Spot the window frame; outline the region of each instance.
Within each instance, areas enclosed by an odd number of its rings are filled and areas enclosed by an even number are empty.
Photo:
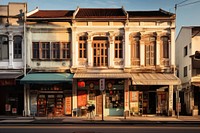
[[[183,70],[184,72],[184,77],[187,77],[188,75],[188,70],[186,65]]]
[[[32,60],[69,60],[71,57],[71,42],[32,42]],[[44,44],[49,44],[49,47],[43,47]],[[52,47],[55,45],[60,45],[57,47]],[[45,53],[45,59],[43,56]],[[35,46],[38,45],[40,46]],[[66,45],[68,46],[63,46]],[[49,52],[49,57],[48,55]],[[56,54],[57,56],[54,55]]]
[[[78,45],[79,50],[78,54],[80,55],[78,55],[79,59],[83,59],[87,58],[87,37],[85,36],[80,36],[79,39],[79,47]]]
[[[1,40],[2,42],[0,42],[0,47],[1,51],[0,55],[1,53],[0,60],[9,60],[9,37],[5,35],[0,35],[3,39],[3,37],[8,38],[6,39],[8,40],[3,42],[3,40]],[[3,55],[5,51],[4,47],[2,46],[5,45],[6,45],[7,50],[6,48],[7,52],[7,55],[5,52],[5,55]],[[6,43],[5,44],[5,42],[6,42]],[[2,53],[2,51],[3,51],[3,52]]]
[[[115,50],[114,54],[114,58],[117,59],[122,59],[123,57],[123,36],[115,36],[114,45],[114,52]]]
[[[18,35],[14,35],[16,36],[13,36],[13,58],[16,59],[22,59],[22,40],[23,40],[22,36]],[[21,40],[21,42],[19,43],[15,43],[15,37],[19,37]],[[18,56],[20,57],[15,57]],[[16,47],[16,45],[17,45],[17,46]],[[16,52],[16,53],[15,54],[15,52]]]
[[[156,64],[156,37],[152,36],[151,37],[150,35],[149,40],[145,45],[145,66],[155,66]],[[148,52],[147,50],[148,48]]]
[[[188,47],[187,44],[184,48],[184,57],[188,55]]]
[[[169,51],[170,46],[169,41],[169,37],[165,36],[163,36],[162,38],[161,36],[162,44],[162,58],[164,58],[168,59],[169,57],[169,53],[170,49]]]

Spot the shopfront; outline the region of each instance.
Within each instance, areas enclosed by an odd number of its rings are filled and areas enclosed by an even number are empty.
[[[25,84],[29,91],[29,100],[30,111],[30,115],[43,116],[53,115],[56,116],[71,115],[72,113],[71,109],[72,107],[71,103],[72,101],[72,80],[73,76],[72,74],[60,73],[34,73],[28,75],[21,80],[21,83]]]
[[[22,115],[23,109],[23,86],[18,83],[18,78],[23,74],[21,73],[1,73],[0,76],[0,110],[0,115]]]
[[[86,77],[81,76],[81,74],[75,74],[74,79],[75,80],[77,80],[77,91],[74,91],[77,93],[77,102],[78,103],[73,103],[75,109],[77,104],[77,109],[81,109],[81,116],[86,115],[85,110],[87,104],[94,104],[95,106],[95,112],[94,110],[95,115],[100,116],[102,115],[102,108],[103,106],[104,116],[121,116],[124,114],[125,104],[125,88],[126,80],[128,80],[128,75],[125,74],[126,78],[122,77],[115,75],[114,77],[113,74],[89,74],[88,76],[84,74],[82,74]],[[105,87],[103,91],[100,90],[99,80],[101,79],[105,79]],[[76,99],[75,98],[74,102],[76,101]],[[102,103],[102,99],[103,97],[103,101]]]
[[[168,101],[167,95],[168,97],[168,86],[160,86],[154,85],[148,86],[150,85],[132,85],[134,86],[130,86],[130,111],[132,115],[139,115],[152,114],[163,115],[167,115],[167,111],[168,107],[167,108]]]
[[[170,115],[174,112],[173,107],[173,100],[173,93],[176,91],[173,87],[180,84],[180,80],[172,74],[165,74],[145,73],[141,73],[139,74],[132,74],[132,85],[130,85],[130,113],[133,115]]]

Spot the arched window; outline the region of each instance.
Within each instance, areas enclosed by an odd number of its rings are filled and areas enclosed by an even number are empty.
[[[20,36],[14,36],[14,59],[21,59],[22,57],[22,37]]]
[[[132,58],[136,58],[139,59],[140,57],[140,37],[136,36],[135,35],[134,40],[132,44],[132,49],[131,54],[132,52]]]
[[[87,37],[85,36],[80,36],[79,39],[79,58],[87,58]]]
[[[116,36],[115,39],[115,43],[114,41],[115,45],[115,58],[123,58],[123,41],[122,43],[123,37],[121,36]]]
[[[7,36],[1,35],[0,36],[0,60],[7,59],[9,59],[9,47],[8,42],[9,44],[8,37]]]
[[[145,62],[146,66],[151,66],[155,65],[156,59],[156,37],[152,36],[148,38],[150,39],[146,42],[145,47]]]
[[[132,38],[131,47],[131,65],[140,65],[140,36],[135,36]]]
[[[165,36],[161,38],[162,42],[162,58],[169,58],[169,40],[168,42],[169,38]]]

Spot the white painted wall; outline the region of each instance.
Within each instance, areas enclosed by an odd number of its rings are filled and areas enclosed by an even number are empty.
[[[3,29],[0,28],[0,35],[4,35],[8,36],[9,42],[8,40],[9,49],[8,47],[9,51],[8,49],[9,55],[9,59],[7,60],[3,59],[5,60],[0,60],[0,69],[22,69],[23,67],[23,51],[24,49],[23,50],[24,43],[23,45],[23,39],[22,41],[22,58],[20,59],[14,59],[14,52],[13,54],[14,45],[13,47],[14,42],[13,37],[16,35],[18,35],[22,37],[22,40],[23,38],[23,34],[22,36],[23,31],[23,27],[21,26],[9,26],[7,30]],[[7,32],[9,33],[9,35],[4,33]]]
[[[178,67],[179,73],[179,77],[181,80],[182,84],[187,83],[188,83],[191,77],[191,70],[190,72],[189,67],[191,64],[191,58],[189,57],[191,54],[191,49],[189,45],[190,45],[191,41],[191,29],[186,27],[181,29],[178,36],[177,35],[176,44],[176,49],[175,47],[176,53],[175,51],[176,55],[176,66]],[[188,68],[188,76],[186,77],[184,77],[184,67],[187,66]],[[188,46],[188,55],[186,56],[184,56],[184,47],[187,46]]]
[[[33,70],[34,68],[41,69],[39,68],[45,69],[43,68],[49,69],[54,68],[65,69],[70,68],[71,64],[71,60],[51,61],[46,61],[32,60],[33,51],[32,50],[32,43],[35,42],[70,42],[71,40],[71,33],[66,32],[67,30],[68,29],[64,29],[60,31],[56,31],[57,27],[52,28],[47,34],[46,30],[44,25],[44,32],[41,28],[41,30],[35,29],[33,27],[29,26],[29,28],[33,28],[27,31],[27,63]]]

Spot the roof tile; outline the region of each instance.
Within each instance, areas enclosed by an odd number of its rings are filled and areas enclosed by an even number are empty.
[[[27,18],[61,18],[72,17],[73,15],[74,10],[39,10],[39,11],[34,14],[33,14]]]
[[[80,8],[77,14],[76,13],[76,18],[126,18],[126,16],[122,8],[117,8],[119,9],[115,8]]]

